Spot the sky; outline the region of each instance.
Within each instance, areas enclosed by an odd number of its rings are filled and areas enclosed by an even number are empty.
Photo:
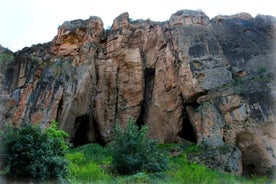
[[[275,5],[275,0],[73,0],[0,0],[0,44],[5,47],[13,51],[16,51],[28,46],[28,47],[34,44],[43,43],[51,41],[57,33],[57,28],[65,21],[80,19],[87,19],[91,16],[98,16],[104,21],[104,27],[111,26],[114,19],[123,12],[128,12],[131,19],[150,19],[156,21],[165,21],[169,19],[172,14],[181,9],[201,10],[206,13],[209,18],[213,18],[217,15],[231,15],[242,12],[246,12],[251,14],[254,17],[259,14],[276,16]]]

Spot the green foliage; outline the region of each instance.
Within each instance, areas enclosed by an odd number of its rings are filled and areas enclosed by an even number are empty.
[[[123,183],[130,184],[140,184],[153,183],[151,176],[149,174],[142,172],[138,172],[140,173],[137,173],[133,175],[124,176],[120,176],[116,177],[115,182],[112,183],[116,183],[125,184]],[[158,183],[160,182],[155,182]]]
[[[0,56],[0,63],[3,63],[11,60],[15,58],[14,57],[12,54],[5,53],[1,53]]]
[[[183,155],[174,163],[175,165],[175,169],[173,169],[170,173],[172,179],[172,183],[187,183],[202,184],[207,183],[205,184],[213,183],[211,184],[218,183],[215,172],[209,169],[204,166],[199,165],[191,163],[189,163],[185,155]]]
[[[106,182],[110,180],[111,178],[106,171],[102,168],[107,161],[105,160],[109,160],[109,165],[112,159],[108,159],[108,157],[106,149],[105,149],[100,146],[96,144],[91,144],[89,145],[85,145],[79,148],[69,151],[71,152],[66,154],[66,156],[69,162],[69,169],[68,180],[72,183],[93,183],[101,181],[105,181]]]
[[[74,153],[79,153],[79,152],[83,153],[83,154],[85,158],[83,159],[95,162],[101,164],[111,164],[111,152],[109,146],[103,147],[98,144],[87,144],[82,146],[73,149],[69,151],[71,152],[66,155],[66,156]]]
[[[131,175],[123,175],[117,176],[114,178],[112,183],[115,184],[167,184],[171,182],[167,176],[167,173],[165,172],[152,173],[138,172],[138,173]]]
[[[241,177],[235,176],[227,173],[223,173],[215,170],[210,169],[203,165],[200,165],[195,163],[189,162],[185,154],[183,154],[173,160],[171,163],[172,170],[170,170],[169,175],[169,183],[184,183],[205,184],[210,184],[208,183],[217,184],[227,184],[231,183],[240,184],[249,184],[253,183],[264,184],[268,182],[268,179],[265,177],[259,177],[248,179]]]
[[[56,140],[53,143],[53,149],[61,151],[67,150],[69,147],[68,148],[68,144],[65,140],[65,138],[69,137],[69,134],[64,131],[58,129],[57,122],[54,120],[51,124],[51,126],[45,130],[45,133],[48,135],[49,139]],[[62,155],[64,155],[64,153],[59,153]]]
[[[265,73],[267,69],[264,67],[262,66],[258,68],[257,71],[258,74],[261,75]]]
[[[112,152],[112,164],[117,172],[121,174],[132,174],[137,173],[142,171],[151,172],[157,172],[168,169],[168,162],[167,158],[158,148],[157,141],[149,139],[146,136],[147,131],[147,127],[142,127],[140,131],[138,127],[137,127],[134,120],[130,119],[128,122],[128,126],[123,130],[120,126],[116,126],[115,131],[115,137],[113,143],[111,144]]]
[[[3,163],[3,166],[6,170],[6,174],[12,177],[21,178],[32,178],[41,180],[54,179],[58,179],[62,180],[65,176],[67,172],[67,167],[68,163],[63,157],[65,153],[66,148],[64,140],[67,134],[62,131],[58,130],[54,122],[51,127],[44,132],[40,127],[29,124],[26,124],[18,128],[9,126],[7,126],[1,136],[2,140],[2,146],[1,155]]]
[[[183,152],[186,153],[193,153],[204,152],[204,149],[201,147],[193,143],[191,143],[186,145],[185,144]]]
[[[110,176],[102,169],[98,163],[89,161],[85,158],[84,154],[80,152],[75,152],[77,153],[68,154],[66,157],[69,161],[70,162],[69,167],[69,181],[74,182],[94,182],[102,180],[106,180],[110,179]]]
[[[65,157],[70,161],[69,172],[67,178],[70,183],[97,183],[124,184],[152,183],[165,184],[170,183],[174,184],[183,183],[212,183],[227,184],[231,183],[240,184],[251,184],[256,183],[264,184],[269,182],[266,177],[254,177],[250,179],[231,175],[232,174],[223,173],[210,169],[202,165],[199,165],[191,162],[187,159],[186,154],[200,152],[204,151],[204,149],[193,144],[188,144],[166,144],[158,145],[160,150],[169,152],[172,154],[169,158],[170,170],[160,172],[150,173],[141,171],[131,175],[117,175],[112,173],[111,166],[112,163],[111,158],[111,151],[108,146],[103,147],[97,144],[88,144],[69,150]]]

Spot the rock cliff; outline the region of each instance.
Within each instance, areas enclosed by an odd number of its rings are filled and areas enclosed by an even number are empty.
[[[66,21],[59,27],[57,35],[51,42],[30,47],[14,53],[1,47],[0,78],[1,82],[0,101],[0,121],[18,125],[24,122],[40,123],[43,128],[56,119],[59,123],[59,127],[69,133],[71,141],[76,145],[92,142],[106,143],[112,140],[114,125],[119,122],[125,128],[129,117],[136,119],[139,126],[149,125],[149,137],[159,139],[161,143],[179,142],[185,139],[196,143],[212,151],[214,157],[206,159],[221,163],[217,167],[236,174],[270,174],[275,171],[276,159],[275,109],[274,102],[276,93],[274,75],[275,69],[276,17],[259,15],[254,18],[250,14],[242,13],[230,16],[220,16],[210,19],[201,11],[181,10],[172,15],[168,21],[156,22],[149,20],[140,20],[130,21],[128,13],[121,14],[114,21],[110,30],[105,30],[99,17],[91,17],[86,20]]]

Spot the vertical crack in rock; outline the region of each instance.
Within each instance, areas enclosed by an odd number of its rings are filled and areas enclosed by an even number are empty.
[[[64,104],[64,96],[62,96],[59,102],[57,110],[56,120],[59,121],[60,119],[61,113],[63,112]]]
[[[119,106],[118,108],[119,102],[118,104],[119,100],[119,75],[120,69],[118,66],[116,73],[116,79],[115,79],[116,81],[115,86],[116,84],[115,88],[116,86],[116,92],[115,107],[115,111],[114,118],[113,122],[116,123],[118,120],[118,110]]]
[[[143,125],[145,125],[145,119],[147,118],[147,114],[149,106],[149,104],[152,98],[153,89],[154,87],[155,73],[155,69],[153,68],[146,68],[144,71],[144,77],[145,81],[144,88],[144,95],[140,113],[137,119],[137,124],[140,128]]]
[[[118,119],[126,126],[128,116],[136,118],[138,126],[149,125],[149,138],[158,138],[163,144],[178,141],[179,137],[212,148],[212,164],[215,157],[222,166],[228,166],[225,170],[238,174],[242,174],[240,150],[242,152],[243,172],[247,174],[267,175],[268,172],[274,172],[276,164],[275,118],[274,101],[276,88],[274,75],[275,71],[274,63],[275,59],[274,47],[275,17],[259,15],[254,18],[246,13],[228,16],[218,16],[210,20],[202,11],[181,10],[172,15],[168,22],[155,22],[148,20],[129,21],[129,15],[125,13],[116,18],[109,32],[105,32],[100,17],[91,17],[87,20],[66,21],[59,29],[57,35],[52,42],[35,45],[29,48],[25,48],[13,54],[0,46],[0,88],[8,91],[0,96],[0,121],[16,122],[18,126],[25,121],[46,123],[55,119],[59,122],[59,127],[69,133],[75,146],[91,142],[105,143],[111,141],[115,123]],[[225,153],[225,149],[214,151],[213,147],[224,147],[234,144]],[[11,55],[9,60],[4,59],[5,53]]]

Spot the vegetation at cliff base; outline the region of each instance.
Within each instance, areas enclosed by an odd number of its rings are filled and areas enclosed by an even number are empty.
[[[87,144],[76,148],[70,149],[66,156],[69,161],[69,173],[67,178],[69,183],[77,184],[88,183],[97,183],[120,184],[145,184],[149,183],[168,184],[210,184],[208,183],[217,184],[265,184],[269,182],[268,178],[264,177],[254,177],[249,179],[239,176],[235,176],[228,173],[223,173],[189,161],[186,155],[188,151],[201,150],[194,144],[185,145],[181,144],[173,144],[159,145],[158,148],[160,152],[169,153],[168,161],[169,169],[157,172],[138,171],[132,174],[123,174],[119,173],[114,170],[112,158],[112,150],[110,145],[103,147],[97,144]]]
[[[67,169],[68,161],[64,158],[65,152],[68,147],[64,139],[68,134],[63,131],[57,129],[56,122],[53,122],[51,126],[45,130],[43,130],[39,127],[28,123],[23,125],[20,127],[15,127],[9,126],[5,127],[1,135],[1,154],[0,152],[1,160],[2,174],[6,174],[9,178],[21,180],[23,178],[35,179],[43,181],[50,179],[56,179],[62,181],[65,177],[67,173]]]
[[[124,129],[118,125],[115,129],[115,136],[113,142],[111,143],[112,163],[113,166],[116,171],[121,174],[133,174],[144,171],[145,172],[159,172],[168,169],[168,161],[166,155],[158,149],[158,144],[157,140],[149,139],[147,137],[147,130],[148,130],[146,126],[141,127],[141,129],[137,126],[134,120],[129,119],[127,127]]]
[[[110,167],[111,161],[111,154],[109,149],[105,147],[105,148],[97,144],[88,144],[69,150],[71,151],[67,153],[65,157],[69,160],[69,171],[67,179],[68,179],[69,183],[95,183],[101,181],[110,181],[112,177],[111,176],[108,169]]]
[[[28,124],[22,126],[18,128],[8,126],[1,135],[2,142],[1,157],[1,175],[7,175],[9,180],[17,182],[21,177],[37,179],[38,180],[26,180],[30,182],[39,180],[48,183],[59,183],[77,184],[88,183],[133,184],[147,183],[169,184],[202,184],[206,183],[219,184],[254,184],[252,183],[265,184],[271,182],[267,177],[254,177],[250,179],[210,169],[205,166],[194,163],[189,160],[187,155],[192,153],[204,151],[204,149],[192,143],[186,142],[175,144],[162,144],[158,145],[157,141],[146,138],[147,129],[146,127],[139,129],[133,120],[130,120],[128,126],[124,129],[118,126],[116,128],[114,141],[104,146],[104,147],[94,143],[88,144],[73,148],[69,148],[64,138],[68,136],[64,131],[58,130],[56,122],[53,122],[51,126],[43,131],[40,127]]]
[[[66,156],[69,161],[69,173],[67,178],[70,183],[99,183],[124,184],[152,183],[165,184],[169,183],[176,184],[205,184],[227,184],[231,183],[240,184],[251,184],[255,183],[264,184],[270,181],[265,177],[257,177],[249,179],[210,169],[205,166],[194,163],[188,160],[187,154],[191,153],[204,151],[204,149],[192,143],[166,144],[162,144],[158,145],[156,140],[147,139],[147,126],[140,129],[136,126],[135,121],[130,119],[126,128],[116,127],[114,141],[103,147],[97,144],[87,144],[76,148],[70,149]]]

